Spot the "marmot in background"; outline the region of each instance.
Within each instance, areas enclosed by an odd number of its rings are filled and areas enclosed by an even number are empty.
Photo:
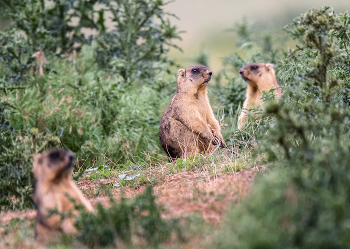
[[[93,209],[91,205],[71,179],[70,172],[73,166],[73,157],[72,153],[64,150],[58,150],[50,152],[45,152],[34,156],[33,168],[33,172],[36,182],[34,194],[34,201],[36,205],[37,212],[35,228],[35,240],[40,243],[45,242],[49,234],[56,231],[68,233],[76,232],[76,230],[73,224],[75,219],[71,217],[61,220],[61,216],[57,214],[49,216],[49,210],[57,209],[59,213],[67,213],[71,210],[75,215],[78,211],[74,211],[74,204],[68,199],[66,195],[76,200],[76,204],[82,204],[88,211],[92,211]]]
[[[211,152],[215,150],[216,145],[225,148],[226,144],[221,134],[221,128],[212,111],[207,94],[207,87],[212,75],[212,71],[204,66],[193,66],[178,70],[177,85],[177,92],[173,97],[170,104],[163,114],[160,124],[159,133],[160,141],[163,148],[167,154],[170,162],[179,158],[184,159],[190,155],[195,155],[201,152]]]
[[[245,109],[253,108],[262,105],[261,95],[262,97],[262,91],[268,91],[273,88],[279,87],[276,77],[274,69],[272,64],[258,63],[251,63],[240,69],[239,71],[243,80],[247,82],[248,86],[246,94],[246,99],[242,107]],[[238,128],[242,129],[245,122],[247,118],[247,115],[243,109],[238,120]],[[282,93],[280,89],[274,91],[274,93],[279,99]]]

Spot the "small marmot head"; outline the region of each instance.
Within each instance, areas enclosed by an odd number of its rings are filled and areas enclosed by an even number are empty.
[[[243,80],[250,84],[257,84],[263,79],[261,78],[266,78],[266,76],[271,76],[275,78],[275,73],[273,67],[273,65],[268,63],[251,63],[241,68],[239,71]]]
[[[33,169],[33,173],[36,180],[42,182],[60,180],[69,176],[69,173],[73,166],[73,155],[71,152],[64,150],[55,150],[55,151],[39,153],[34,156]]]
[[[212,71],[208,68],[207,67],[202,65],[197,65],[199,66],[191,66],[184,69],[180,69],[178,72],[178,77],[177,79],[178,85],[185,85],[192,88],[194,86],[198,87],[207,85],[211,79],[212,75]]]

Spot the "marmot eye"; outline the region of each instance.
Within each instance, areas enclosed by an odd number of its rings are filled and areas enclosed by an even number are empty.
[[[190,70],[194,73],[198,73],[199,71],[196,69],[195,69]]]
[[[58,151],[53,151],[55,152],[51,152],[49,155],[50,159],[52,159],[57,160],[60,156],[60,152]]]
[[[258,69],[258,66],[252,66],[251,69],[254,70]]]

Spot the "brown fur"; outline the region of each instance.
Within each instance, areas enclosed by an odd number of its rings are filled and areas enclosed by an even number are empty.
[[[33,171],[36,182],[34,197],[37,211],[35,230],[35,235],[36,241],[40,243],[45,242],[49,235],[53,232],[59,232],[72,233],[77,232],[73,224],[75,219],[71,217],[62,220],[59,214],[49,216],[49,210],[57,209],[59,213],[67,213],[72,210],[73,214],[77,214],[76,209],[74,212],[74,204],[66,197],[68,196],[75,199],[77,204],[82,204],[88,211],[92,211],[93,209],[91,205],[71,179],[70,172],[73,165],[73,157],[72,153],[64,150],[56,150],[58,151],[46,152],[34,156]]]
[[[261,95],[262,97],[262,91],[268,91],[273,88],[279,87],[276,77],[274,69],[272,64],[258,63],[251,63],[240,69],[240,73],[242,78],[247,82],[248,86],[246,94],[246,99],[243,105],[243,109],[247,109],[257,107],[262,104]],[[242,110],[238,122],[238,128],[242,129],[245,122],[246,122],[247,116],[246,111]],[[274,91],[274,94],[279,98],[282,93],[280,89]]]
[[[207,94],[207,86],[211,78],[212,73],[211,70],[204,66],[193,66],[178,70],[177,85],[177,92],[173,97],[170,104],[163,114],[160,125],[159,133],[161,144],[167,154],[170,162],[179,158],[185,158],[191,155],[195,155],[202,152],[211,152],[215,150],[217,144],[221,147],[227,147],[221,133],[221,128],[212,111]]]

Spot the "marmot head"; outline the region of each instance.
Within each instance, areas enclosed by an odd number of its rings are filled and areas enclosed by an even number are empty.
[[[177,82],[179,87],[183,89],[193,89],[193,88],[197,89],[203,86],[207,86],[212,76],[212,71],[208,68],[207,67],[202,65],[197,65],[199,66],[191,66],[184,69],[180,69],[178,72]]]
[[[265,82],[267,81],[271,82],[271,80],[274,82],[276,78],[274,68],[273,70],[273,65],[268,63],[267,64],[263,63],[251,63],[241,68],[239,71],[243,80],[247,82],[248,84],[257,85],[261,82]],[[272,79],[267,79],[270,78]]]
[[[64,178],[68,178],[69,173],[73,166],[73,155],[71,152],[64,150],[55,150],[55,151],[39,153],[34,156],[33,169],[33,173],[36,180],[41,182],[52,181],[60,180]]]

